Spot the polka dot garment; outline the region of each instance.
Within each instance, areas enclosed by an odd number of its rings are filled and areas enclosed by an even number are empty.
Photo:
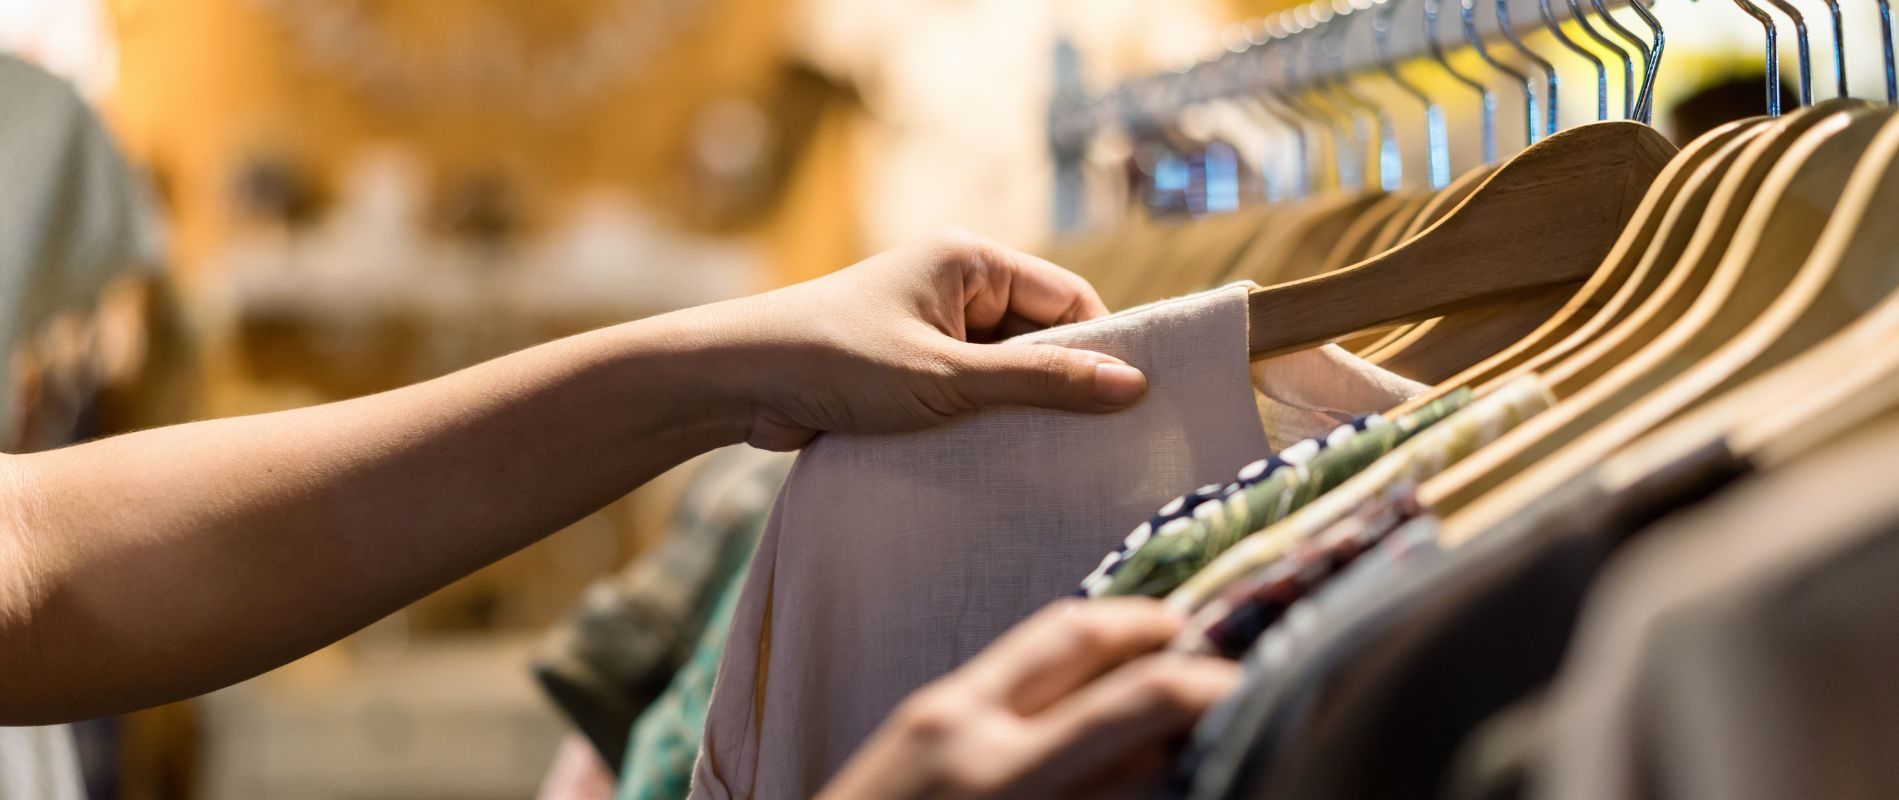
[[[1097,568],[1082,581],[1075,595],[1082,597],[1099,597],[1127,557],[1155,536],[1171,536],[1187,530],[1196,516],[1206,516],[1218,512],[1222,501],[1234,494],[1268,479],[1281,470],[1304,464],[1328,447],[1336,446],[1362,431],[1388,425],[1388,421],[1379,414],[1370,414],[1334,429],[1326,437],[1303,440],[1270,457],[1249,463],[1238,472],[1236,481],[1225,484],[1209,484],[1172,500],[1163,506],[1156,515],[1133,530],[1116,549],[1108,554]]]

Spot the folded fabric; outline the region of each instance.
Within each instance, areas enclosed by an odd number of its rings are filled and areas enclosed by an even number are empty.
[[[1080,415],[1021,408],[992,409],[926,432],[898,436],[822,436],[801,454],[783,490],[749,573],[714,691],[692,793],[701,797],[806,797],[815,793],[904,696],[962,663],[1033,610],[1073,590],[1074,581],[1125,533],[1126,520],[1145,516],[1183,488],[1210,483],[1268,452],[1247,353],[1245,283],[1015,339],[1088,348],[1121,358],[1147,373],[1150,392],[1135,408],[1112,415]],[[1273,383],[1324,381],[1353,386],[1376,403],[1349,410],[1353,416],[1388,408],[1410,394],[1375,391],[1395,384],[1365,361],[1325,359],[1260,371]],[[1298,364],[1342,364],[1359,376],[1301,374]]]

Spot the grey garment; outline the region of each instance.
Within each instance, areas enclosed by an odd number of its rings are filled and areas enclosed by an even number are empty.
[[[67,83],[13,57],[0,57],[0,151],[0,371],[14,350],[56,315],[66,310],[90,308],[113,278],[156,263],[155,224],[148,196],[93,113]],[[0,441],[12,441],[14,393],[0,390]]]
[[[1433,796],[1446,784],[1460,744],[1493,715],[1547,684],[1561,663],[1577,613],[1600,565],[1617,542],[1669,511],[1704,498],[1749,469],[1719,442],[1692,452],[1613,494],[1592,474],[1583,475],[1476,540],[1359,593],[1356,604],[1326,617],[1281,670],[1262,673],[1241,691],[1265,693],[1239,727],[1213,745],[1234,751],[1209,760],[1238,767],[1204,771],[1194,778],[1194,798],[1364,798]]]
[[[1299,711],[1296,699],[1329,670],[1327,664],[1349,652],[1353,644],[1371,636],[1399,612],[1404,598],[1427,591],[1447,568],[1445,552],[1436,545],[1437,519],[1428,515],[1406,523],[1319,592],[1289,609],[1283,621],[1266,631],[1243,658],[1244,681],[1240,689],[1209,711],[1196,727],[1189,745],[1178,761],[1170,796],[1215,800],[1244,796],[1259,778],[1264,762],[1286,735]]]
[[[992,409],[926,432],[899,436],[822,436],[800,455],[776,505],[748,577],[714,691],[692,792],[699,797],[808,797],[816,792],[905,695],[954,668],[1036,609],[1073,591],[1073,583],[1136,523],[1185,488],[1226,479],[1237,468],[1268,453],[1246,354],[1246,286],[1235,286],[1033,335],[1030,339],[1112,353],[1147,372],[1150,391],[1134,409],[1111,415],[1080,415],[1021,408]],[[1339,352],[1362,370],[1345,375],[1330,361],[1267,371],[1270,380],[1364,387],[1376,369]],[[1403,397],[1369,391],[1374,407],[1342,409],[1356,413],[1383,410]]]
[[[92,111],[65,82],[10,56],[0,55],[0,178],[0,372],[7,368],[12,352],[61,311],[91,307],[112,278],[154,261],[150,209],[143,193]],[[84,796],[71,734],[65,727],[0,729],[0,800],[76,800]],[[0,380],[0,441],[11,441],[16,398],[9,381]]]
[[[1606,573],[1585,612],[1573,654],[1553,688],[1531,780],[1532,794],[1553,800],[1668,797],[1685,799],[1899,798],[1899,681],[1899,633],[1890,620],[1899,603],[1899,498],[1891,479],[1899,465],[1899,423],[1887,423],[1737,488],[1721,500],[1662,524],[1634,545]]]
[[[696,647],[727,576],[750,558],[775,496],[791,466],[792,454],[767,452],[740,445],[716,450],[698,467],[658,543],[616,575],[589,586],[573,616],[549,632],[532,667],[540,685],[617,773],[624,763],[631,727],[644,710],[665,690]]]

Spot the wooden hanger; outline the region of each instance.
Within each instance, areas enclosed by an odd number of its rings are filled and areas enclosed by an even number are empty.
[[[1387,194],[1362,212],[1333,244],[1313,274],[1320,274],[1343,268],[1379,251],[1371,249],[1382,229],[1400,214],[1414,214],[1418,204],[1426,202],[1432,193],[1422,189],[1400,188]]]
[[[1557,291],[1505,308],[1477,308],[1424,323],[1368,358],[1385,369],[1432,385],[1448,382],[1477,363],[1524,342],[1548,323],[1563,318],[1563,311],[1597,296],[1606,299],[1630,272],[1621,266],[1640,261],[1634,254],[1643,252],[1674,192],[1668,191],[1710,154],[1705,146],[1678,155],[1656,184],[1665,193],[1654,199],[1654,189],[1637,210],[1598,273],[1608,278],[1601,282],[1594,278],[1576,293]],[[1712,141],[1722,141],[1744,124],[1729,124]],[[1469,361],[1467,353],[1482,353],[1478,361]]]
[[[1173,247],[1154,253],[1155,264],[1145,272],[1141,287],[1144,302],[1212,287],[1250,247],[1255,240],[1283,225],[1290,208],[1277,205],[1263,205],[1204,218],[1192,223]]]
[[[1385,252],[1401,243],[1406,232],[1433,198],[1440,196],[1440,192],[1424,192],[1400,211],[1380,229],[1364,255],[1348,263],[1324,271],[1329,272],[1335,271],[1365,258]],[[1344,349],[1357,353],[1365,352],[1386,338],[1390,330],[1374,330],[1344,339],[1339,343]]]
[[[1309,272],[1317,267],[1313,262],[1324,257],[1323,249],[1313,255],[1315,231],[1322,231],[1335,241],[1351,223],[1369,207],[1383,197],[1383,192],[1343,190],[1324,193],[1291,205],[1272,230],[1251,241],[1247,248],[1218,283],[1249,280],[1264,284],[1283,282],[1279,276],[1292,272]]]
[[[1649,397],[1711,355],[1763,315],[1778,294],[1791,284],[1813,247],[1862,154],[1886,120],[1886,113],[1835,106],[1831,109],[1809,109],[1802,113],[1821,120],[1799,136],[1775,164],[1755,195],[1733,225],[1733,242],[1705,285],[1695,293],[1689,308],[1660,334],[1594,382],[1575,390],[1556,390],[1563,401],[1421,487],[1420,495],[1443,513],[1452,514],[1508,479],[1510,486],[1497,491],[1496,505],[1508,506],[1545,492],[1566,475],[1573,475],[1680,410],[1688,400],[1707,392]]]
[[[1501,166],[1496,164],[1482,164],[1460,175],[1444,188],[1436,193],[1398,233],[1398,237],[1389,247],[1407,241],[1441,219],[1462,202]],[[1368,359],[1407,334],[1417,325],[1404,325],[1378,335],[1369,342],[1355,342],[1350,349]]]
[[[1856,168],[1820,238],[1794,280],[1765,314],[1721,351],[1666,387],[1656,400],[1667,404],[1696,393],[1716,395],[1602,462],[1596,476],[1611,491],[1671,465],[1694,450],[1717,442],[1762,469],[1786,462],[1899,409],[1899,349],[1890,345],[1899,335],[1899,273],[1892,256],[1899,251],[1899,227],[1888,223],[1899,216],[1899,118],[1887,113],[1884,125]],[[1448,522],[1446,542],[1463,541],[1510,515],[1504,500],[1486,497]]]
[[[1738,229],[1769,175],[1781,168],[1787,154],[1808,132],[1826,125],[1842,123],[1840,115],[1865,106],[1858,101],[1829,100],[1778,119],[1748,146],[1718,184],[1702,216],[1694,221],[1693,233],[1679,260],[1662,271],[1662,281],[1622,324],[1588,347],[1555,362],[1547,373],[1552,389],[1561,397],[1576,393],[1653,342],[1697,300],[1727,251],[1740,239]]]
[[[1671,264],[1680,257],[1721,176],[1735,160],[1744,145],[1762,131],[1769,118],[1753,118],[1723,125],[1696,139],[1669,162],[1600,267],[1566,305],[1538,329],[1496,355],[1433,387],[1430,391],[1392,410],[1394,414],[1409,413],[1461,387],[1499,385],[1529,372],[1540,371],[1558,357],[1574,351],[1622,319],[1651,292],[1665,270],[1656,265]]]
[[[1249,350],[1255,359],[1296,351],[1376,328],[1427,319],[1462,309],[1584,281],[1611,248],[1623,224],[1675,148],[1645,124],[1617,121],[1589,124],[1558,133],[1524,150],[1495,172],[1448,215],[1402,245],[1337,272],[1255,290],[1249,294]]]

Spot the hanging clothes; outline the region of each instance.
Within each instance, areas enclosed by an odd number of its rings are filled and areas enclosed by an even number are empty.
[[[1258,461],[1242,469],[1238,482],[1195,492],[1190,513],[1185,498],[1171,514],[1172,503],[1162,508],[1163,524],[1136,528],[1122,546],[1130,551],[1111,553],[1083,585],[1089,596],[1142,595],[1164,597],[1243,538],[1279,522],[1372,464],[1404,441],[1462,408],[1470,400],[1469,392],[1456,392],[1392,423],[1369,425],[1360,432],[1341,427],[1330,436],[1338,440],[1333,447],[1321,447],[1309,439],[1293,448],[1314,453],[1309,457],[1280,458],[1281,468],[1272,469],[1272,460]]]
[[[743,571],[792,460],[791,455],[735,446],[712,453],[696,471],[656,546],[621,572],[588,588],[574,616],[548,633],[532,668],[543,689],[610,766],[630,762],[627,739],[636,720],[657,699],[673,691],[674,676],[702,646],[702,632],[721,621],[717,607],[724,583]]]
[[[1375,587],[1365,586],[1349,570],[1336,595],[1310,609],[1300,624],[1275,627],[1254,646],[1260,658],[1233,702],[1239,707],[1217,716],[1225,728],[1196,730],[1195,740],[1209,750],[1190,779],[1192,798],[1407,796],[1423,787],[1441,787],[1459,745],[1478,725],[1548,679],[1560,662],[1582,597],[1613,544],[1674,508],[1697,501],[1749,470],[1723,448],[1700,448],[1625,491],[1607,495],[1596,482],[1580,482],[1544,499],[1535,512],[1452,550],[1413,549],[1412,568],[1384,571]],[[1410,523],[1435,541],[1432,516]]]
[[[1879,798],[1899,796],[1899,763],[1888,756],[1890,743],[1899,738],[1899,641],[1888,624],[1899,592],[1899,498],[1891,489],[1892,455],[1899,446],[1899,425],[1887,422],[1772,473],[1756,475],[1706,506],[1667,520],[1618,555],[1589,596],[1572,648],[1536,723],[1527,784],[1532,795],[1553,800],[1638,798]]]
[[[1119,357],[1147,373],[1150,391],[1137,407],[1119,414],[1084,416],[1030,409],[997,409],[929,431],[898,436],[822,436],[801,454],[781,495],[747,580],[712,701],[693,793],[701,797],[802,797],[814,794],[905,695],[958,665],[1038,607],[1073,590],[1073,581],[1122,535],[1127,520],[1152,510],[1183,487],[1209,483],[1269,451],[1252,374],[1268,379],[1257,391],[1329,423],[1315,432],[1278,433],[1294,441],[1393,405],[1422,389],[1339,353],[1293,361],[1285,370],[1248,368],[1245,285],[1241,284],[1032,335],[1021,341],[1083,347]],[[1318,402],[1326,385],[1350,387],[1362,406]],[[1301,370],[1310,364],[1343,366],[1317,375]]]
[[[1554,400],[1538,376],[1528,375],[1509,383],[1491,395],[1463,408],[1353,474],[1334,490],[1320,496],[1271,527],[1243,539],[1193,575],[1167,597],[1169,604],[1184,611],[1198,610],[1233,583],[1281,558],[1289,549],[1352,513],[1356,508],[1399,485],[1419,483],[1550,406]],[[1438,403],[1454,402],[1461,394],[1453,393]]]
[[[647,706],[632,726],[621,772],[622,777],[617,797],[621,800],[674,800],[687,797],[719,665],[726,648],[751,549],[750,542],[745,549],[746,556],[715,582],[720,586],[707,621],[689,658],[682,664],[663,693]],[[761,512],[749,538],[754,544],[766,517]]]

